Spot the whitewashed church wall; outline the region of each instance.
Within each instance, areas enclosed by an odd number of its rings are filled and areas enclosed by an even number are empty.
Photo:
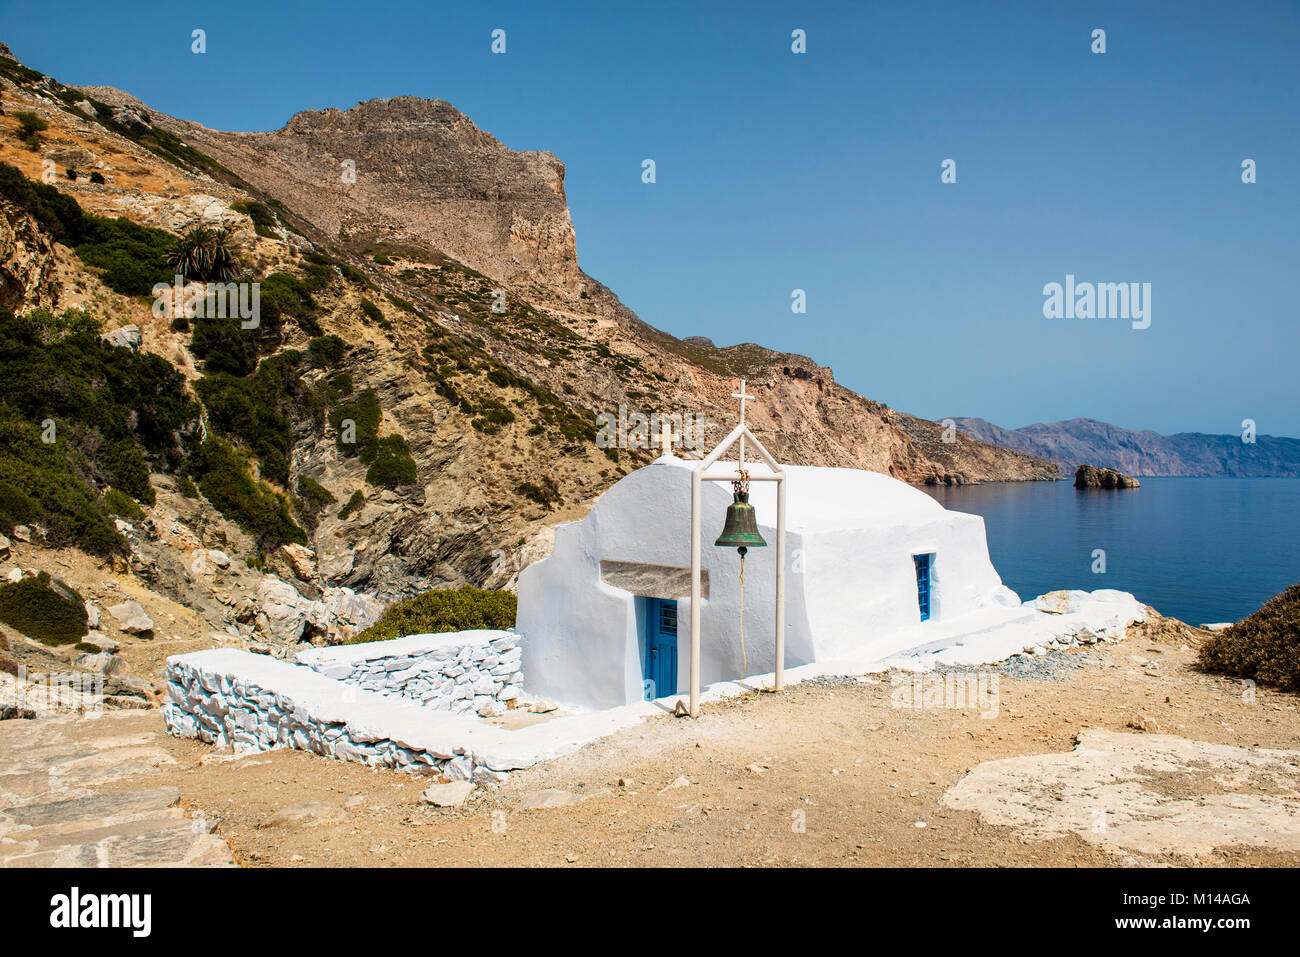
[[[982,608],[1018,604],[989,561],[982,518],[944,510],[925,494],[886,477],[845,470],[788,469],[792,523],[787,529],[786,608],[786,667],[873,652],[891,653],[901,638],[924,644],[926,629]],[[660,461],[627,476],[602,495],[586,519],[557,528],[555,552],[520,574],[518,628],[523,637],[528,690],[574,706],[605,708],[641,698],[638,610],[633,595],[600,581],[601,559],[685,567],[690,563],[690,469],[683,464]],[[713,547],[732,494],[725,483],[702,484],[702,568],[709,572],[710,594],[701,607],[701,681],[706,684],[774,670],[775,540],[775,483],[753,483],[750,494],[767,547],[751,549],[745,559],[743,654],[738,621],[742,606],[737,551]],[[920,622],[913,554],[934,553],[931,622]],[[685,594],[678,598],[678,693],[685,693],[689,675],[690,603]],[[851,506],[847,529],[838,524],[838,501]]]

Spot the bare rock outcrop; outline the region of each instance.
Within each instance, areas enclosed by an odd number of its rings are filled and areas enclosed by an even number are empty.
[[[575,235],[564,191],[565,165],[549,151],[510,149],[446,101],[407,96],[365,101],[346,111],[334,108],[299,112],[277,132],[225,133],[173,118],[153,117],[223,163],[248,183],[276,198],[328,236],[348,235],[429,245],[483,273],[506,280],[533,279],[577,293],[585,278],[578,268]]]
[[[53,306],[60,300],[53,243],[49,236],[41,231],[33,218],[22,209],[0,198],[0,309],[14,310],[20,307]]]
[[[1140,482],[1135,478],[1124,474],[1114,469],[1100,468],[1085,464],[1080,466],[1076,472],[1074,486],[1080,489],[1090,488],[1119,489],[1136,488],[1140,486]]]

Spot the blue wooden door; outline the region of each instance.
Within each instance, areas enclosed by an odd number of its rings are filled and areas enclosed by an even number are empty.
[[[934,554],[913,555],[916,573],[918,600],[921,621],[929,620],[931,616],[931,576]]]
[[[677,689],[677,602],[673,600],[646,598],[646,653],[644,665],[644,676],[646,680],[646,698],[655,698],[675,693]]]

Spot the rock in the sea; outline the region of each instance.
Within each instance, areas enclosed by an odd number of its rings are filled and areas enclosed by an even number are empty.
[[[1087,464],[1079,466],[1076,472],[1074,483],[1075,488],[1090,488],[1122,489],[1139,487],[1140,483],[1137,479],[1110,468],[1098,468]]]
[[[108,612],[119,624],[121,630],[128,633],[141,635],[153,632],[155,624],[138,602],[129,600],[108,608]]]

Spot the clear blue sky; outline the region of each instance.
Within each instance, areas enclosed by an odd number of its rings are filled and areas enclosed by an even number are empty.
[[[1300,3],[1284,0],[1251,2],[801,3],[227,3],[213,6],[59,1],[0,4],[0,35],[26,63],[67,82],[115,85],[168,113],[227,130],[277,129],[295,112],[405,93],[447,99],[512,148],[548,148],[564,160],[581,264],[649,322],[680,336],[705,335],[722,345],[748,341],[812,356],[853,389],[919,416],[978,415],[1009,427],[1082,415],[1159,431],[1235,432],[1248,416],[1263,433],[1300,435]],[[1043,286],[1071,272],[1080,280],[1152,283],[1152,325],[1138,332],[1121,320],[1049,320],[1042,317]],[[1242,185],[1240,163],[1247,156],[1258,163],[1258,184]],[[507,54],[490,54],[490,32],[507,30]],[[807,30],[807,54],[790,53],[792,29]],[[189,52],[194,28],[207,30],[206,56]],[[794,288],[807,290],[807,315],[789,310]],[[1090,53],[1092,29],[1106,29],[1107,53]],[[957,184],[940,184],[940,163],[957,162]],[[658,183],[641,183],[641,162],[656,160]]]

